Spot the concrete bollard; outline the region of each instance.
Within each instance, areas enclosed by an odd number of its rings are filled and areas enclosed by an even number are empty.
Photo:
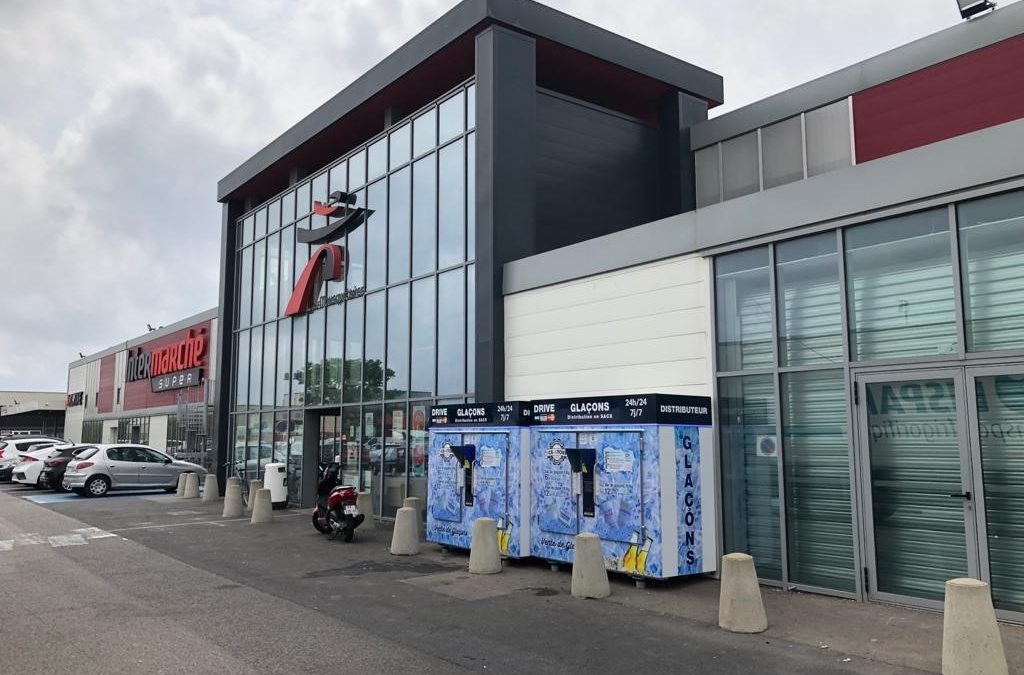
[[[357,502],[356,506],[359,511],[368,521],[373,518],[374,513],[372,496],[370,492],[365,491],[357,493]]]
[[[602,598],[610,596],[610,587],[600,539],[596,534],[587,532],[576,535],[573,562],[571,586],[571,593],[573,597],[584,598]]]
[[[474,574],[491,574],[501,572],[501,562],[497,539],[496,520],[489,518],[478,518],[473,525],[469,562],[469,573]]]
[[[176,494],[178,497],[182,497],[184,493],[185,484],[186,478],[188,474],[183,472],[178,474],[178,478],[177,485]]]
[[[418,514],[412,507],[403,507],[397,510],[390,551],[391,555],[417,555],[420,551],[420,544],[417,530]]]
[[[723,556],[721,569],[720,590],[719,626],[728,631],[738,633],[759,633],[767,630],[768,624],[752,557],[742,553],[731,553]]]
[[[205,502],[214,502],[220,500],[219,487],[219,483],[216,474],[208,473],[205,478],[202,499]]]
[[[241,485],[241,479],[236,476],[231,476],[227,478],[226,485],[236,484]]]
[[[263,524],[272,522],[272,507],[270,489],[261,488],[257,490],[253,503],[250,524]]]
[[[403,500],[403,508],[410,508],[415,509],[417,530],[416,528],[418,541],[423,541],[425,537],[423,517],[423,499],[419,497],[408,497]]]
[[[199,497],[199,485],[198,474],[194,473],[186,473],[185,483],[182,498],[189,499],[194,499]]]
[[[252,513],[255,496],[258,491],[263,488],[263,481],[258,479],[249,480],[249,488],[245,508],[247,515]]]
[[[240,482],[230,483],[227,486],[224,502],[224,506],[222,514],[222,518],[241,518],[244,512],[244,507],[241,490]]]
[[[959,578],[946,581],[945,591],[942,660],[942,675],[1008,675],[1008,666],[997,622],[995,616],[989,586],[986,582],[970,578]]]

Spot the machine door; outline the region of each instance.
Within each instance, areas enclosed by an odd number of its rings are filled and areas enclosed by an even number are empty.
[[[644,523],[642,502],[642,434],[637,432],[608,432],[591,434],[580,434],[580,443],[595,448],[596,452],[594,491],[594,504],[595,532],[604,540],[637,543],[642,540]]]
[[[431,441],[428,460],[428,497],[429,503],[428,507],[433,518],[444,521],[460,522],[462,518],[463,501],[460,477],[464,475],[463,466],[453,449],[463,445],[462,434],[440,433],[430,433]]]
[[[508,474],[508,453],[509,439],[507,433],[481,433],[465,435],[464,443],[475,445],[476,455],[472,475],[473,503],[476,517],[494,518],[500,525],[507,516]]]
[[[579,515],[578,500],[574,490],[574,476],[566,448],[577,448],[577,434],[569,432],[545,432],[533,434],[532,470],[534,477],[532,489],[534,490],[533,498],[540,529],[547,532],[574,535],[579,532]]]

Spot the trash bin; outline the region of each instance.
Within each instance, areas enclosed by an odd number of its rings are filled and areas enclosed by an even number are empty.
[[[287,472],[285,463],[267,463],[265,467],[263,487],[270,490],[271,501],[273,509],[284,509],[287,505]]]

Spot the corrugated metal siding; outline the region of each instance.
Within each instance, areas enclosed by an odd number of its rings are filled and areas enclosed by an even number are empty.
[[[700,256],[668,260],[507,296],[505,300],[506,399],[528,399],[539,397],[649,392],[707,395],[711,391],[707,304],[707,264]]]

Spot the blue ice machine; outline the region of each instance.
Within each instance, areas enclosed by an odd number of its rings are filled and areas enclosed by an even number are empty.
[[[533,422],[530,445],[532,507],[530,529],[530,554],[554,563],[572,563],[575,534],[592,531],[600,537],[607,569],[635,577],[659,579],[715,571],[717,559],[711,399],[707,397],[655,394],[544,400],[531,402]]]
[[[477,518],[492,517],[497,523],[499,549],[502,555],[515,558],[529,556],[529,527],[525,519],[529,513],[529,404],[524,402],[503,402],[433,406],[430,411],[429,438],[426,540],[450,547],[470,549],[473,524]]]

